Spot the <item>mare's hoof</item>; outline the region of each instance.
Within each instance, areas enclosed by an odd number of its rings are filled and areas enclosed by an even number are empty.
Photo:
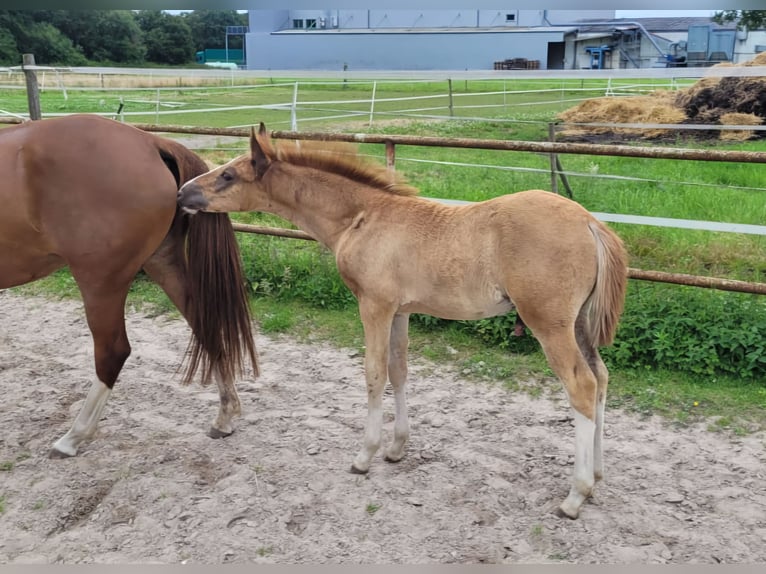
[[[227,437],[234,433],[232,431],[228,432],[224,432],[216,428],[211,426],[210,430],[207,433],[209,437],[215,439],[219,439]]]
[[[52,448],[49,453],[49,458],[52,459],[63,459],[72,457],[73,455],[68,454],[58,450],[56,448]]]
[[[360,470],[357,468],[352,464],[350,468],[350,473],[354,474],[363,475],[368,473],[368,470]]]
[[[385,461],[391,463],[396,463],[400,462],[403,458],[403,456],[398,458],[394,458],[390,457],[387,455],[385,455],[384,458]]]

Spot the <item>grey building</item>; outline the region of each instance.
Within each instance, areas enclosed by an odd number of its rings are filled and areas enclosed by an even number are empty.
[[[490,10],[486,9],[418,10],[249,10],[249,32],[246,36],[247,69],[260,70],[444,70],[640,68],[685,65],[689,56],[689,65],[709,65],[721,61],[741,62],[766,48],[766,31],[736,32],[734,25],[718,26],[708,18],[677,18],[615,19],[615,10]]]
[[[552,25],[585,17],[606,20],[614,18],[614,10],[589,11],[545,10],[367,10],[249,10],[250,33],[246,36],[247,68],[263,70],[315,69],[320,70],[429,70],[494,69],[495,62],[513,59],[535,61],[540,69],[560,69],[574,66],[574,53],[567,53],[567,42],[572,50],[576,27]]]

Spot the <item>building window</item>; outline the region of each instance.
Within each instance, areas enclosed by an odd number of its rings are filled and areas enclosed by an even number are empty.
[[[506,22],[515,22],[516,18],[516,14],[508,13],[506,15]]]
[[[316,29],[317,27],[317,20],[315,19],[306,19],[306,28],[309,29]]]
[[[303,20],[301,19],[293,19],[293,27],[294,29],[303,28]]]

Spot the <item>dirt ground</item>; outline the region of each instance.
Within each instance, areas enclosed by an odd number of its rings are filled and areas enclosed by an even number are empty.
[[[0,563],[226,563],[230,562],[313,563],[766,563],[766,438],[763,434],[733,439],[697,427],[674,430],[655,419],[644,419],[614,411],[607,413],[606,476],[575,522],[551,514],[566,494],[572,467],[573,429],[566,403],[559,397],[533,399],[492,385],[466,381],[452,367],[413,359],[409,394],[412,435],[406,458],[396,465],[375,459],[369,476],[355,476],[347,471],[361,440],[366,407],[360,355],[324,344],[303,345],[286,336],[258,338],[263,376],[238,383],[244,411],[233,436],[213,441],[205,433],[217,410],[217,391],[197,385],[181,387],[176,368],[187,343],[188,329],[180,320],[128,312],[128,332],[134,347],[94,439],[82,446],[77,458],[48,460],[49,446],[68,429],[93,379],[91,342],[79,302],[26,298],[0,290],[0,509]],[[390,438],[393,426],[389,415],[384,431]],[[390,394],[385,402],[388,413],[394,410]]]

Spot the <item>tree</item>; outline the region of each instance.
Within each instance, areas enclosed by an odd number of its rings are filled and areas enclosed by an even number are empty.
[[[21,57],[18,50],[14,36],[7,29],[0,27],[0,65],[8,66],[13,65],[19,65],[21,62]]]
[[[737,22],[737,28],[741,29],[746,28],[752,30],[763,29],[766,25],[766,10],[723,10],[725,11],[716,12],[712,19],[718,24],[722,24],[730,22]]]
[[[195,53],[191,30],[183,18],[167,14],[161,11],[140,11],[137,17],[139,24],[144,33],[144,39],[146,47],[146,57],[149,61],[174,65],[184,64],[194,60]]]
[[[137,63],[143,61],[145,54],[145,47],[143,43],[143,34],[133,13],[126,10],[57,10],[48,12],[49,22],[61,30],[88,59],[96,61],[109,61],[119,63]]]
[[[4,30],[12,36],[15,42],[17,53],[16,62],[21,63],[21,54],[26,53],[34,54],[37,64],[50,65],[83,65],[88,62],[81,52],[75,48],[71,40],[49,22],[40,20],[43,11],[31,11],[17,10],[15,11],[0,11],[0,29]],[[10,46],[7,34],[4,34],[6,46]]]
[[[224,48],[226,44],[226,26],[247,26],[247,14],[240,14],[235,10],[196,10],[182,15],[190,27],[195,44],[195,51],[201,51],[208,48]],[[230,36],[229,41],[229,48],[241,49],[243,36]]]

